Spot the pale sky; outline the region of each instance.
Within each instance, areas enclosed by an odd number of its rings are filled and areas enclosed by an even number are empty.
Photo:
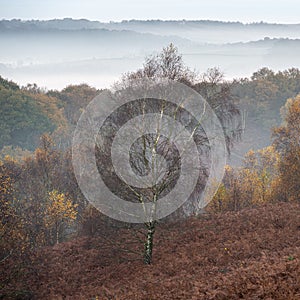
[[[0,0],[0,19],[48,19],[70,17],[78,19],[82,18],[107,22],[134,19],[138,19],[142,20],[149,19],[175,20],[182,19],[190,20],[191,19],[198,20],[202,19],[209,20],[234,21],[240,21],[245,23],[262,21],[266,22],[281,23],[300,23],[300,0],[206,0],[103,0]]]

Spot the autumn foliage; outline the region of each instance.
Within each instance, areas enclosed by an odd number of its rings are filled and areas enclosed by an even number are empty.
[[[227,166],[223,182],[216,193],[212,202],[208,205],[208,210],[215,212],[220,212],[230,210],[238,210],[245,207],[253,206],[265,203],[279,201],[299,201],[300,197],[300,112],[300,95],[295,98],[288,100],[283,110],[284,118],[284,125],[273,129],[273,145],[257,151],[250,150],[245,156],[242,167],[234,168]]]

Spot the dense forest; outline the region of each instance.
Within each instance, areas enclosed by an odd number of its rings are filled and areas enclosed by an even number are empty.
[[[4,267],[1,275],[0,299],[30,299],[36,292],[41,297],[43,291],[35,282],[33,291],[26,285],[39,272],[45,276],[45,270],[34,269],[36,265],[45,267],[42,252],[54,261],[51,252],[53,248],[73,256],[77,246],[91,252],[92,258],[102,263],[112,265],[126,262],[125,267],[132,260],[143,261],[145,236],[144,225],[131,225],[108,219],[86,201],[77,184],[72,165],[71,143],[74,129],[81,114],[89,102],[102,91],[86,84],[68,86],[61,90],[46,90],[34,84],[22,86],[0,77],[0,187],[1,220],[0,225],[0,262]],[[158,249],[161,249],[153,259],[161,262],[162,244],[169,237],[183,239],[185,235],[176,237],[181,231],[188,235],[189,222],[199,222],[204,226],[203,235],[218,235],[216,229],[223,221],[236,226],[234,218],[242,217],[241,222],[256,222],[252,213],[263,219],[263,214],[280,214],[270,217],[277,230],[287,230],[286,220],[281,218],[280,213],[291,213],[286,205],[290,205],[295,212],[299,211],[300,161],[300,70],[295,68],[276,72],[266,68],[260,69],[249,78],[227,81],[219,69],[210,69],[200,75],[195,74],[185,67],[177,50],[171,45],[158,55],[146,60],[143,69],[124,75],[123,79],[148,75],[149,67],[154,62],[156,67],[151,76],[162,76],[185,83],[198,92],[214,107],[223,125],[228,123],[222,119],[225,112],[229,115],[233,127],[224,129],[231,160],[226,168],[223,181],[213,199],[205,209],[202,216],[188,216],[180,211],[159,222],[158,233]],[[229,262],[233,264],[235,251],[231,246],[223,247],[223,269],[222,274],[230,271]],[[164,70],[168,51],[179,61],[180,67],[175,75],[171,69]],[[112,300],[109,288],[102,288],[102,296]],[[290,263],[300,260],[291,254],[287,257]],[[297,242],[294,251],[300,243],[288,237],[289,246]],[[212,251],[217,257],[209,256],[212,263],[219,255],[212,246]],[[54,298],[59,297],[50,282],[45,289],[54,289]],[[87,294],[97,300],[97,292],[93,290]],[[257,221],[258,233],[266,225]],[[297,269],[290,264],[290,270],[296,277]],[[291,300],[293,293],[299,293],[299,285],[291,291]],[[291,218],[297,222],[299,218],[296,212]],[[117,253],[114,260],[105,256]],[[94,257],[93,251],[104,249]],[[124,292],[121,288],[117,293],[124,296]],[[183,246],[178,244],[179,251],[184,251]],[[176,222],[182,224],[179,231]],[[256,248],[255,256],[261,255]],[[266,250],[261,242],[262,252]],[[300,223],[294,223],[299,229]],[[227,299],[223,297],[209,299]]]

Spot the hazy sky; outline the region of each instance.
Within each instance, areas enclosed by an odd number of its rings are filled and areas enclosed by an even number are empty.
[[[231,21],[254,22],[263,21],[267,22],[288,23],[300,23],[300,0],[205,0],[103,0],[0,0],[0,19],[10,19],[14,18],[27,19],[48,19],[69,17],[76,18],[83,18],[104,21],[118,21],[124,19],[204,19]]]

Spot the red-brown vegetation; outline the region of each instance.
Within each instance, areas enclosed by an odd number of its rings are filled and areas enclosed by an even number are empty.
[[[28,298],[41,299],[285,299],[300,299],[300,207],[299,203],[290,203],[269,204],[261,207],[242,210],[242,211],[196,217],[177,223],[159,225],[157,229],[154,252],[154,260],[152,265],[144,265],[142,260],[129,260],[129,256],[115,247],[108,246],[107,242],[100,238],[83,237],[51,247],[42,248],[36,254],[31,267],[24,267],[16,273],[16,269],[12,267],[14,262],[8,259],[1,263],[1,280],[7,284],[1,287],[3,299],[16,298],[16,292],[10,293],[10,291],[19,289],[19,299],[24,299],[29,289]],[[110,239],[131,241],[130,231],[121,229]]]

